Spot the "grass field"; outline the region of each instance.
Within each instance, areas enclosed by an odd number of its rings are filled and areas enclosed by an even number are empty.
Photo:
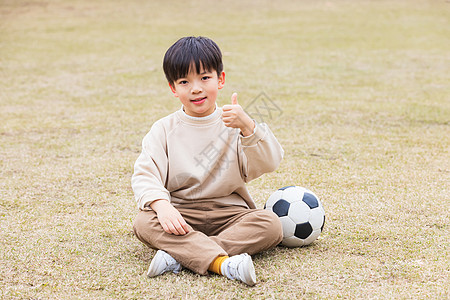
[[[450,262],[450,2],[445,0],[375,1],[186,1],[68,1],[0,0],[0,194],[0,299],[322,299],[449,299]],[[199,276],[185,270],[179,275],[169,274],[150,280],[144,274],[154,253],[139,242],[133,235],[132,222],[137,211],[130,185],[133,164],[139,154],[141,141],[153,122],[181,107],[168,88],[161,68],[163,53],[178,38],[187,35],[203,35],[213,38],[223,50],[227,84],[220,94],[219,105],[228,104],[232,92],[238,92],[240,104],[246,106],[263,91],[283,111],[265,119],[285,149],[285,158],[277,171],[250,182],[249,188],[260,208],[276,188],[294,184],[308,187],[321,197],[327,213],[325,232],[309,247],[292,249],[280,248],[254,256],[258,283],[254,288],[216,276]]]

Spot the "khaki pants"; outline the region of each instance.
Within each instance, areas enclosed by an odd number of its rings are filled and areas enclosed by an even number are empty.
[[[210,202],[206,203],[197,203],[175,206],[189,225],[190,232],[185,235],[175,235],[166,233],[160,224],[154,211],[140,211],[136,217],[134,224],[134,231],[138,239],[151,248],[164,250],[185,267],[199,274],[206,275],[210,264],[217,256],[222,255],[232,256],[244,253],[253,254],[273,248],[281,242],[283,236],[281,223],[278,217],[270,211],[259,209],[250,209],[238,206],[225,205]]]

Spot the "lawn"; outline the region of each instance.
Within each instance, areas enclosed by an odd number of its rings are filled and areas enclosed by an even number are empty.
[[[362,299],[450,299],[450,2],[445,0],[375,1],[325,0],[311,1],[150,1],[62,0],[46,1],[0,0],[0,299],[334,299],[339,298]],[[162,58],[169,45],[185,35],[207,36],[215,40],[223,51],[227,83],[219,96],[219,105],[229,104],[232,92],[238,92],[240,104],[251,114],[262,95],[280,110],[264,117],[286,151],[284,159],[277,171],[250,182],[248,186],[260,209],[271,193],[279,187],[295,184],[309,188],[319,196],[325,206],[327,222],[320,238],[308,247],[291,249],[282,247],[254,256],[258,284],[254,288],[217,276],[199,276],[187,270],[150,279],[144,274],[154,253],[139,242],[132,233],[132,223],[137,210],[130,184],[134,162],[139,154],[142,139],[154,121],[178,109],[181,103],[171,95],[162,71]]]

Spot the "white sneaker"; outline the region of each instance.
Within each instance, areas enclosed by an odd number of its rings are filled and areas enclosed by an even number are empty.
[[[221,267],[221,272],[228,278],[233,280],[236,279],[241,281],[248,285],[252,286],[256,284],[256,276],[254,266],[252,261],[251,256],[246,253],[242,254],[236,255],[226,259],[223,263]]]
[[[147,276],[150,277],[154,277],[162,274],[168,271],[172,271],[174,273],[178,273],[180,272],[182,267],[180,263],[175,260],[174,258],[164,251],[162,250],[158,250],[156,254],[152,260],[151,263],[147,272]]]

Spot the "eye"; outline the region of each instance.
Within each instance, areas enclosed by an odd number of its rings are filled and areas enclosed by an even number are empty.
[[[203,75],[202,80],[207,80],[211,78],[210,76],[204,76]]]
[[[188,83],[187,80],[180,80],[178,83],[178,84],[183,85],[184,85]]]

